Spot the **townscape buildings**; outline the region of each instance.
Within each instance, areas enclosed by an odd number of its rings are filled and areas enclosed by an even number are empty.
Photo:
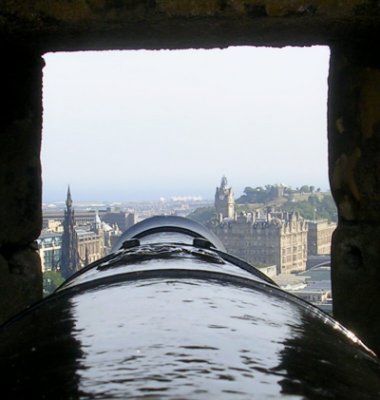
[[[215,204],[216,216],[207,224],[221,240],[226,247],[227,251],[259,268],[277,282],[280,286],[309,301],[316,303],[327,311],[331,308],[331,283],[329,278],[330,266],[326,259],[330,252],[331,240],[336,224],[323,220],[317,220],[307,221],[296,212],[287,212],[282,210],[264,206],[251,212],[243,212],[237,213],[232,188],[228,186],[227,179],[223,177],[220,186],[216,188],[215,197]],[[312,270],[306,271],[308,257],[314,257],[314,261],[323,256],[323,261],[320,266],[316,263]]]
[[[38,240],[40,257],[43,271],[52,270],[60,271],[63,277],[67,278],[72,274],[86,265],[99,259],[107,254],[110,250],[114,241],[122,232],[116,223],[111,225],[101,220],[98,211],[90,213],[86,212],[79,213],[78,219],[74,211],[70,188],[68,188],[66,203],[66,207],[63,213],[55,213],[56,220],[44,219],[44,228]],[[110,212],[110,216],[103,212],[104,221],[107,217],[115,219],[115,215],[123,217],[118,220],[124,227],[128,227],[128,222],[134,219],[123,213],[114,213]]]
[[[59,269],[61,257],[62,237],[62,232],[52,231],[46,229],[41,232],[39,239],[37,240],[39,248],[39,255],[40,255],[42,271],[53,270]]]
[[[168,199],[161,198],[158,202],[127,203],[125,208],[116,205],[95,207],[91,205],[82,203],[80,207],[76,206],[74,210],[70,189],[68,189],[65,208],[59,203],[43,209],[43,229],[38,240],[39,250],[43,271],[53,270],[62,272],[65,277],[71,274],[74,269],[73,265],[76,265],[75,270],[80,269],[84,266],[106,255],[111,249],[113,244],[124,231],[140,220],[156,215],[176,215],[185,216],[195,209],[210,204],[198,196],[175,197]],[[71,273],[64,273],[67,268]]]
[[[276,206],[275,199],[284,197],[284,186],[273,186],[271,203],[256,205],[248,211],[238,212],[232,187],[228,185],[227,179],[223,176],[220,186],[216,188],[214,202],[215,214],[206,224],[223,242],[228,252],[250,263],[272,278],[281,286],[307,300],[327,305],[331,303],[331,282],[326,277],[329,273],[329,258],[332,234],[336,225],[326,220],[305,220],[298,212],[287,212]],[[81,209],[74,211],[70,190],[68,189],[65,210],[45,210],[43,222],[44,228],[38,241],[43,271],[54,270],[59,271],[66,278],[77,270],[107,254],[110,250],[114,241],[127,229],[138,221],[153,215],[171,213],[183,215],[190,211],[187,203],[175,200],[170,205],[161,200],[159,204],[153,207],[140,206],[139,213],[124,211],[116,207],[108,207],[98,210]]]
[[[299,272],[306,269],[308,232],[308,223],[297,213],[290,213],[282,211],[276,211],[269,209],[258,209],[254,212],[236,214],[232,188],[227,186],[227,179],[223,176],[220,187],[216,188],[215,201],[215,208],[218,216],[208,225],[222,241],[229,252],[245,260],[254,265],[263,266],[276,265],[277,274],[284,273]]]
[[[308,255],[330,255],[331,241],[332,235],[336,227],[336,223],[332,223],[327,220],[315,220],[311,221],[308,221]]]

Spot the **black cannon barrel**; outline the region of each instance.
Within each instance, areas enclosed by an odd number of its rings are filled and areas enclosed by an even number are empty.
[[[295,399],[376,399],[380,397],[380,372],[378,360],[354,335],[328,316],[311,305],[279,289],[273,282],[247,263],[227,254],[217,240],[201,226],[180,218],[161,217],[146,221],[125,234],[112,254],[85,268],[69,279],[52,295],[9,321],[0,328],[0,366],[2,381],[2,398],[117,399],[133,398],[160,399],[204,399],[208,398],[243,399],[276,399],[281,397]]]

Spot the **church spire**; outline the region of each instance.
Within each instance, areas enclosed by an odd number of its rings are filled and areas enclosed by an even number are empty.
[[[72,206],[72,200],[70,188],[70,185],[68,185],[67,196],[66,201],[66,205],[67,209],[71,208]]]
[[[75,222],[74,211],[72,207],[72,201],[70,187],[69,185],[68,188],[66,202],[66,208],[64,213],[63,230],[61,250],[61,272],[62,276],[66,279],[70,276],[77,271],[79,264],[79,259],[78,246],[77,235],[75,229]]]

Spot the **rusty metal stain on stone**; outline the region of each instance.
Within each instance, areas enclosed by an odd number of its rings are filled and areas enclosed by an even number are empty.
[[[344,125],[343,118],[341,117],[336,120],[336,128],[338,132],[342,134],[342,133],[346,132],[345,131]]]
[[[336,160],[333,172],[332,179],[332,185],[333,189],[338,190],[344,188],[348,188],[350,193],[356,201],[360,201],[360,193],[356,182],[355,173],[355,169],[358,161],[361,157],[361,151],[358,147],[349,155],[343,154]]]
[[[344,195],[342,199],[339,201],[338,206],[341,213],[346,220],[351,221],[355,219],[355,212],[351,202],[347,195]]]

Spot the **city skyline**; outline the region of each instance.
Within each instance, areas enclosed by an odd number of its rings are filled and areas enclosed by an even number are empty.
[[[98,209],[105,206],[118,207],[123,207],[137,205],[165,203],[170,204],[179,203],[198,204],[210,204],[215,201],[215,195],[214,193],[205,197],[193,194],[177,196],[179,195],[166,196],[168,197],[161,196],[156,198],[139,200],[123,199],[113,199],[109,200],[100,198],[88,199],[76,199],[74,194],[74,200],[73,202],[77,207]],[[304,185],[298,185],[297,187],[283,186],[285,188],[291,188],[294,193],[302,193],[302,187],[307,186],[310,188],[312,187],[313,192],[305,192],[305,194],[314,193],[331,193],[330,188],[323,189],[314,185],[310,185],[307,183]],[[65,201],[62,197],[61,199],[51,200],[43,200],[43,208],[58,207],[60,208],[65,207]],[[228,183],[228,187],[231,188],[233,194],[236,200],[246,195],[243,189],[240,193],[235,191],[233,186]],[[258,185],[260,186],[250,185],[244,185],[253,189],[260,187],[265,191],[267,186],[272,187],[283,185],[273,184]],[[216,188],[209,188],[210,193]],[[69,187],[70,189],[70,184],[66,188],[66,194]]]
[[[130,201],[157,200],[161,197],[184,196],[192,195],[210,199],[222,175],[226,175],[237,194],[242,193],[245,186],[257,186],[280,183],[295,187],[308,183],[324,190],[328,187],[327,170],[327,77],[329,50],[325,47],[272,49],[240,47],[218,50],[146,51],[59,53],[45,55],[46,65],[44,72],[44,115],[42,153],[44,202],[63,200],[69,183],[77,200]]]

